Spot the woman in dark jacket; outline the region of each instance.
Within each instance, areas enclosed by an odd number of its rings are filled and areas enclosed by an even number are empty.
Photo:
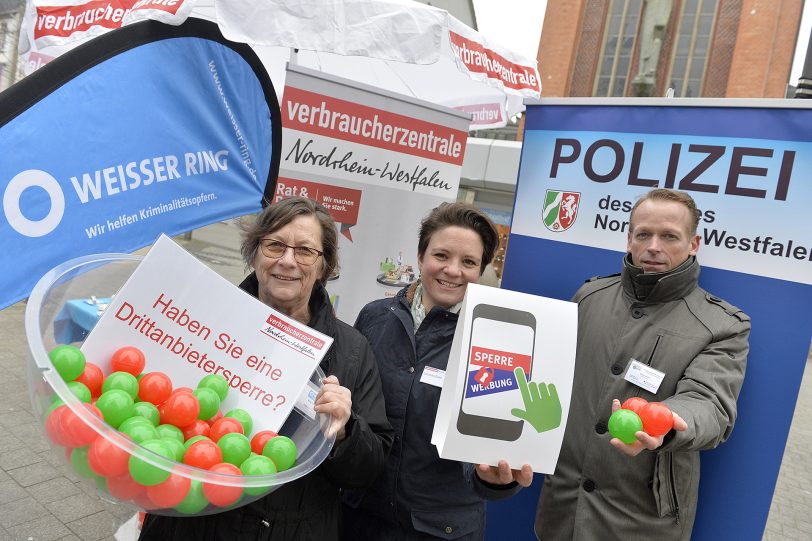
[[[395,439],[382,477],[367,490],[344,491],[345,523],[343,534],[345,540],[405,541],[446,539],[481,540],[484,535],[485,499],[507,498],[532,481],[532,470],[527,464],[520,470],[512,470],[504,460],[496,467],[463,463],[440,458],[435,447],[430,442],[442,384],[442,376],[446,368],[460,307],[468,283],[476,282],[493,256],[498,243],[498,233],[490,219],[473,206],[461,203],[446,203],[433,210],[421,225],[418,248],[419,281],[402,290],[394,297],[371,302],[361,311],[355,325],[369,340],[379,365],[389,420],[395,430]]]
[[[329,540],[338,538],[340,509],[339,490],[343,488],[362,488],[368,486],[382,472],[386,454],[393,438],[386,418],[380,379],[372,351],[362,334],[335,317],[324,284],[337,265],[337,240],[335,223],[325,208],[305,198],[291,198],[268,206],[245,232],[241,251],[247,264],[255,270],[239,286],[266,304],[333,338],[335,342],[319,366],[327,376],[315,403],[316,411],[332,416],[330,430],[336,433],[336,443],[330,455],[319,467],[305,476],[280,487],[268,495],[248,505],[221,513],[199,517],[180,518],[146,515],[140,540]]]

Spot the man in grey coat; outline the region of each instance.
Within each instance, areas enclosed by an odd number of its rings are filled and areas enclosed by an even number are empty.
[[[573,394],[565,435],[555,474],[545,479],[534,528],[539,540],[689,540],[696,512],[700,469],[699,451],[716,447],[730,436],[736,416],[736,402],[744,379],[751,321],[742,311],[697,286],[700,269],[695,257],[701,240],[697,233],[699,214],[692,198],[685,193],[656,188],[643,196],[632,208],[626,254],[620,275],[592,279],[582,286],[573,299],[579,305],[579,323]],[[628,445],[607,434],[607,419],[623,400],[633,396],[666,403],[672,410],[675,429],[657,438],[638,431],[635,442]],[[646,380],[635,376],[645,372]]]

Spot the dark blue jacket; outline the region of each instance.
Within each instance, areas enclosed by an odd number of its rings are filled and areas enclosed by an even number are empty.
[[[345,508],[346,524],[344,539],[445,539],[478,540],[484,536],[485,498],[493,499],[510,496],[519,489],[516,483],[502,487],[487,485],[476,477],[473,465],[439,458],[436,447],[430,442],[441,389],[420,381],[424,367],[429,366],[445,371],[457,322],[457,315],[436,306],[430,311],[415,335],[410,306],[416,284],[400,291],[395,297],[375,301],[364,307],[354,326],[368,339],[377,360],[385,398],[387,416],[395,431],[395,438],[382,475],[371,487],[363,491],[344,491],[344,502],[355,510]]]

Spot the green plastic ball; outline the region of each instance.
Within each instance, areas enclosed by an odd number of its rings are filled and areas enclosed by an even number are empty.
[[[198,436],[194,436],[190,438],[185,442],[184,441],[184,446],[185,450],[189,450],[187,449],[194,443],[201,440],[211,440],[207,436],[199,435]]]
[[[70,463],[74,471],[81,476],[87,478],[92,478],[96,477],[95,473],[93,472],[88,463],[88,446],[75,448],[70,452]]]
[[[160,437],[161,441],[170,448],[173,454],[174,460],[178,462],[182,462],[185,451],[184,444],[173,437]]]
[[[147,419],[140,416],[134,415],[129,418],[124,420],[118,427],[119,431],[123,431],[132,426],[141,425],[147,425],[152,426],[152,423]]]
[[[271,475],[277,473],[277,469],[273,461],[267,456],[253,454],[241,464],[240,469],[244,476],[250,476]],[[255,496],[263,494],[270,490],[271,486],[263,486],[259,487],[245,487],[244,492],[249,495]]]
[[[160,422],[160,414],[156,406],[149,402],[137,401],[134,405],[134,416],[145,418],[154,426],[158,426]]]
[[[46,420],[50,413],[60,406],[65,404],[57,395],[53,395],[52,402],[46,411],[43,417]]]
[[[192,393],[197,397],[200,404],[200,411],[198,418],[202,420],[207,420],[216,415],[220,408],[221,402],[220,397],[214,389],[207,387],[200,387]]]
[[[119,371],[121,372],[114,372],[106,377],[102,385],[102,393],[114,389],[119,389],[128,393],[134,401],[138,398],[139,385],[136,377],[129,373]]]
[[[102,413],[105,421],[114,428],[118,428],[125,420],[133,416],[134,412],[134,405],[133,398],[125,391],[118,389],[114,389],[102,393],[96,402],[96,405]]]
[[[199,481],[192,479],[189,491],[183,501],[175,507],[178,512],[187,515],[195,515],[204,509],[209,503],[203,494],[202,483]]]
[[[137,443],[140,443],[149,440],[158,439],[159,436],[156,428],[147,420],[141,417],[134,416],[124,421],[119,427],[119,431],[125,434]]]
[[[251,451],[250,441],[245,435],[237,433],[229,433],[224,435],[218,440],[217,444],[221,449],[223,457],[223,461],[239,467],[250,455]]]
[[[295,443],[289,438],[285,436],[277,436],[268,440],[263,450],[263,455],[271,459],[276,466],[279,472],[285,471],[294,465],[296,459],[297,451]]]
[[[637,413],[631,410],[617,409],[610,417],[608,423],[608,429],[611,435],[627,444],[631,444],[637,441],[635,433],[642,430],[643,426],[642,421]]]
[[[77,381],[71,381],[66,384],[70,391],[80,400],[85,403],[90,403],[92,400],[91,392],[86,385],[81,382]]]
[[[74,380],[81,375],[85,368],[86,362],[84,355],[79,348],[71,345],[60,345],[50,351],[49,357],[55,368],[60,375],[66,382]]]
[[[235,408],[226,413],[223,417],[229,417],[237,419],[242,425],[244,430],[244,435],[249,435],[252,433],[253,425],[253,421],[251,416],[245,409]]]
[[[227,395],[229,388],[228,382],[225,377],[219,374],[209,374],[201,379],[197,387],[198,389],[203,388],[209,388],[215,391],[218,395],[221,402],[224,401]]]
[[[145,486],[151,486],[156,485],[166,480],[170,476],[170,471],[161,468],[133,455],[129,459],[129,471],[133,479],[138,483]],[[174,461],[173,450],[160,439],[153,439],[140,442],[141,446],[159,455]]]
[[[183,444],[184,440],[184,436],[182,431],[177,427],[173,425],[169,424],[162,424],[157,426],[158,437],[162,439],[173,439]]]

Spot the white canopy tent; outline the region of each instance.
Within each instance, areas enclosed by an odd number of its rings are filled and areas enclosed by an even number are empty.
[[[121,7],[132,2],[110,1],[110,6],[121,11],[117,18],[118,25],[149,18],[180,25],[188,16],[204,18],[216,22],[227,39],[250,44],[262,61],[278,91],[284,88],[285,65],[289,62],[441,105],[458,108],[472,115],[472,130],[504,126],[511,117],[524,110],[523,99],[539,97],[541,88],[535,61],[492,42],[445,11],[425,4],[406,0],[182,0],[173,12],[151,5],[131,8]],[[29,0],[21,36],[20,51],[29,72],[80,43],[115,27],[115,22],[98,15],[85,17],[81,23],[65,29],[65,20],[76,21],[84,11],[97,10],[103,2],[83,0]],[[53,32],[42,30],[59,25],[61,20],[63,28]],[[70,19],[63,18],[68,9]]]

